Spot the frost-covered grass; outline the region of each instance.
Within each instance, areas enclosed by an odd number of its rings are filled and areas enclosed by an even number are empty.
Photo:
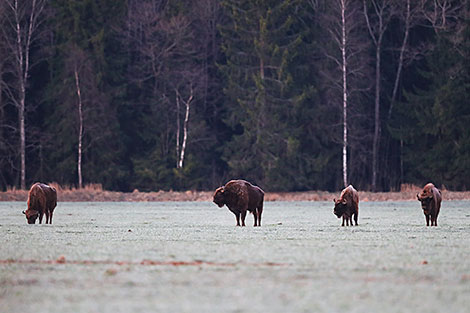
[[[208,202],[111,202],[61,202],[56,209],[53,225],[27,225],[21,210],[25,209],[24,202],[0,202],[0,312],[218,312],[469,312],[470,304],[470,201],[444,201],[437,227],[427,227],[418,202],[360,202],[359,227],[340,227],[341,221],[333,215],[332,202],[266,202],[262,228],[253,228],[253,216],[247,215],[247,228],[235,227],[235,217],[226,208],[220,209]]]

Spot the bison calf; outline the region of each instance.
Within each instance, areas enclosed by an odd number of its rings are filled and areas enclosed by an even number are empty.
[[[426,225],[429,226],[429,222],[431,219],[431,226],[437,226],[437,219],[440,210],[442,198],[441,193],[432,183],[427,183],[424,187],[421,193],[417,193],[417,198],[421,203],[422,208],[426,219]]]
[[[46,214],[46,224],[52,223],[53,212],[57,204],[57,194],[55,188],[41,183],[35,183],[31,188],[29,192],[28,199],[27,203],[28,207],[26,211],[23,211],[29,224],[34,224],[39,215],[39,224],[43,223],[42,222],[43,215]]]
[[[228,182],[225,186],[218,188],[215,192],[213,198],[214,203],[221,207],[225,204],[236,216],[237,226],[240,226],[240,217],[242,222],[241,226],[245,226],[245,218],[248,210],[253,213],[254,219],[254,226],[261,226],[261,217],[263,209],[264,193],[262,189],[244,180],[233,180]]]
[[[352,185],[350,185],[343,190],[338,200],[334,199],[335,206],[334,207],[334,213],[338,218],[342,217],[343,218],[342,222],[342,226],[344,226],[346,220],[346,225],[349,226],[349,222],[353,227],[352,216],[354,216],[355,225],[358,226],[358,209],[359,197],[357,192]]]

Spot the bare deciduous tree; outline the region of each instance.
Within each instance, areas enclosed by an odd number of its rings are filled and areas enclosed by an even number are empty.
[[[190,114],[190,108],[201,88],[207,90],[207,80],[203,70],[205,65],[200,56],[203,45],[196,40],[191,19],[186,14],[169,14],[166,1],[144,1],[136,5],[132,5],[128,19],[128,29],[130,45],[135,57],[133,64],[133,73],[130,79],[140,85],[150,86],[154,105],[153,109],[165,114],[168,125],[165,129],[162,142],[167,142],[175,135],[176,141],[176,168],[183,168],[189,135],[188,129]],[[194,4],[199,14],[211,14],[211,12],[204,12],[201,8],[216,9],[213,0],[201,0]],[[181,144],[180,103],[184,103],[186,109],[183,120],[183,136]],[[176,112],[176,123],[172,125],[173,121],[169,112]],[[175,97],[170,97],[172,89],[175,93]],[[168,153],[168,148],[164,148],[164,154]],[[207,8],[203,6],[204,2],[208,4]],[[164,146],[170,146],[165,143]]]
[[[363,11],[370,37],[375,47],[375,88],[374,111],[374,129],[372,153],[372,172],[371,187],[372,191],[376,190],[378,166],[378,152],[380,140],[381,128],[381,119],[380,115],[381,101],[381,64],[382,42],[389,23],[392,18],[395,14],[395,7],[393,2],[389,0],[373,0],[369,1],[363,0]],[[368,2],[371,6],[371,8],[368,7]],[[369,18],[370,14],[373,18]]]
[[[18,112],[18,125],[20,137],[19,153],[20,155],[20,185],[21,189],[26,189],[26,135],[25,128],[26,94],[30,71],[33,64],[30,59],[31,49],[37,37],[38,30],[43,20],[43,12],[46,4],[46,0],[31,0],[27,1],[9,0],[5,0],[7,10],[5,16],[7,20],[7,27],[3,28],[3,32],[9,52],[15,57],[12,59],[13,73],[17,82],[15,88],[9,88],[8,93],[10,100],[16,105]]]

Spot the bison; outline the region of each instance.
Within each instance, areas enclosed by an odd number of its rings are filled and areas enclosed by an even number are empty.
[[[349,226],[349,222],[353,226],[352,218],[353,214],[356,227],[358,224],[358,211],[359,197],[357,192],[352,185],[350,185],[343,190],[338,200],[334,199],[333,200],[335,204],[334,209],[334,213],[338,218],[342,217],[342,226],[344,226],[346,220],[346,225]]]
[[[26,211],[22,211],[24,215],[25,213],[28,224],[34,224],[39,215],[39,224],[43,223],[42,222],[43,215],[46,214],[46,224],[52,223],[53,212],[57,204],[57,194],[55,188],[41,183],[35,183],[30,189],[27,203],[28,207]]]
[[[248,210],[254,215],[254,226],[261,226],[261,217],[263,209],[264,191],[260,188],[244,180],[231,180],[224,186],[217,188],[213,197],[213,202],[220,207],[227,205],[230,211],[236,215],[237,226],[240,226],[240,216],[241,218],[241,226],[245,226],[245,218]]]
[[[431,219],[431,226],[437,226],[437,217],[438,217],[441,205],[442,197],[441,192],[431,183],[427,183],[424,187],[421,193],[418,193],[417,196],[418,201],[420,201],[422,206],[423,212],[426,218],[426,225],[429,226],[429,222]]]

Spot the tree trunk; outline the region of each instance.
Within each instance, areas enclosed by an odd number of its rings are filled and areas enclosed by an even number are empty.
[[[381,45],[386,26],[386,22],[384,26],[384,14],[386,5],[385,1],[379,6],[375,1],[373,4],[377,17],[377,34],[375,34],[369,20],[367,9],[366,1],[363,0],[364,15],[367,25],[368,30],[372,40],[375,45],[376,49],[375,84],[374,119],[374,131],[372,153],[372,172],[371,187],[372,191],[376,191],[377,187],[378,157],[379,158],[378,152],[380,141],[381,126],[380,115],[381,70]]]
[[[347,116],[348,97],[347,90],[347,70],[346,47],[346,36],[345,11],[346,9],[345,4],[345,0],[341,0],[341,11],[342,39],[341,43],[342,63],[343,89],[343,183],[345,188],[348,184],[348,180],[347,157],[348,137]]]
[[[21,184],[20,188],[24,190],[26,189],[25,176],[26,178],[25,157],[25,103],[25,99],[24,86],[21,86],[22,91],[21,92],[20,100],[19,115],[20,137],[20,147],[21,169],[21,177],[20,184]]]
[[[372,191],[376,191],[377,177],[378,151],[380,135],[380,88],[381,54],[381,49],[380,45],[381,41],[381,35],[376,48],[376,62],[375,95],[375,104],[374,127],[373,149],[372,170],[372,180],[371,187]]]
[[[76,66],[75,67],[75,72],[74,70],[75,78],[76,90],[78,98],[78,105],[79,121],[79,125],[78,148],[78,160],[77,164],[78,178],[78,188],[81,189],[83,188],[82,179],[82,150],[83,128],[83,116],[82,105],[81,92],[80,88],[78,72]]]
[[[393,90],[389,109],[388,114],[388,121],[391,117],[394,103],[395,102],[402,70],[404,58],[404,54],[406,49],[409,33],[410,23],[410,0],[407,0],[406,16],[405,21],[405,31],[402,43],[400,50],[399,61],[396,75],[395,77],[394,86]]]
[[[25,149],[26,145],[25,120],[25,112],[26,90],[27,83],[29,72],[29,59],[30,49],[33,33],[36,29],[37,25],[36,24],[38,16],[40,15],[44,6],[44,2],[41,2],[37,8],[36,5],[36,0],[32,0],[31,5],[31,12],[28,21],[29,24],[27,30],[22,30],[21,22],[24,12],[22,12],[18,5],[18,0],[13,1],[15,2],[6,2],[14,14],[15,20],[14,27],[16,34],[14,51],[17,64],[16,75],[17,73],[20,88],[17,102],[19,126],[20,140],[20,188],[24,190],[26,187],[26,153]],[[24,32],[25,42],[22,41],[22,32]]]
[[[176,120],[177,125],[176,134],[176,167],[179,168],[180,161],[180,142],[179,144],[180,138],[180,120],[179,116],[180,106],[179,94],[177,90],[176,91],[176,105],[177,103]]]
[[[188,126],[190,109],[190,105],[193,98],[193,89],[191,85],[190,90],[190,94],[189,98],[185,101],[186,112],[185,113],[185,118],[183,124],[183,140],[181,145],[181,149],[179,155],[178,163],[177,164],[177,168],[183,168],[185,152],[186,147],[187,143],[188,133]],[[179,148],[179,117],[177,120],[178,129],[177,127],[177,152]],[[177,105],[179,111],[179,100],[180,96],[177,90],[176,89],[177,97]]]
[[[18,2],[19,1],[15,0],[14,5],[12,9],[15,15],[16,29],[16,48],[18,67],[18,76],[20,88],[19,92],[18,115],[19,120],[20,136],[20,189],[26,189],[25,178],[26,174],[25,163],[25,99],[25,86],[27,75],[24,66],[24,53],[22,44],[21,31],[20,18],[19,13]]]
[[[185,151],[187,141],[188,133],[188,125],[189,117],[190,105],[190,101],[187,101],[185,104],[186,108],[185,121],[184,119],[183,130],[183,140],[181,150],[181,154],[179,164],[179,168],[182,168],[183,166]]]

